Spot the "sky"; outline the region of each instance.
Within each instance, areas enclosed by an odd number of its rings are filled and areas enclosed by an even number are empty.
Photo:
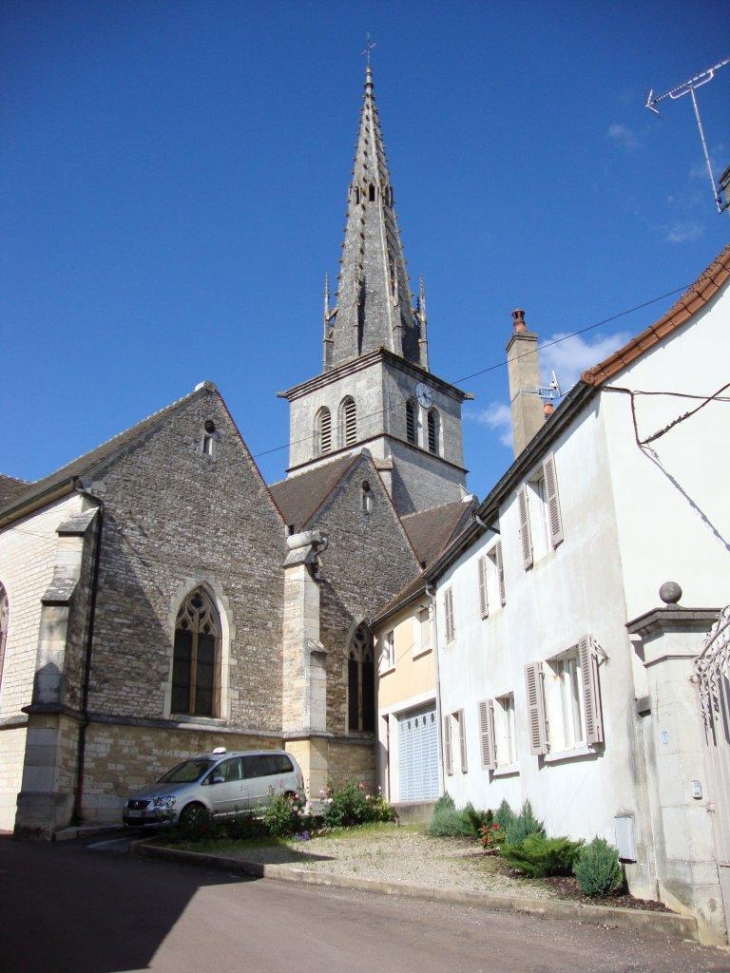
[[[275,394],[320,373],[324,275],[336,278],[364,79],[366,35],[371,34],[375,91],[413,292],[425,277],[432,372],[476,396],[463,407],[469,490],[483,498],[511,462],[505,356],[513,308],[524,307],[528,326],[540,335],[545,382],[554,368],[563,392],[581,373],[662,315],[730,240],[730,214],[717,215],[689,97],[662,100],[658,117],[645,108],[649,89],[660,95],[730,55],[730,4],[724,0],[621,2],[490,0],[356,2],[261,0],[5,1],[0,8],[0,408],[4,430],[0,472],[26,480],[39,479],[210,380],[216,383],[268,483],[283,478],[287,465],[288,405]],[[696,93],[715,175],[730,163],[730,64]]]

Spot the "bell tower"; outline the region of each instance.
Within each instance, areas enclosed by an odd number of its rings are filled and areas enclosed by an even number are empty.
[[[279,394],[290,402],[290,450],[288,476],[295,476],[345,454],[368,448],[399,513],[403,515],[460,499],[466,491],[466,471],[463,466],[461,404],[471,396],[430,372],[425,290],[422,280],[414,306],[394,205],[394,197],[374,91],[372,68],[367,66],[352,177],[347,193],[347,217],[335,307],[330,306],[329,280],[325,279],[322,372],[318,376]]]

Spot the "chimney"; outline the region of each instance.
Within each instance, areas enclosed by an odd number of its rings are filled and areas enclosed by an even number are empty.
[[[540,386],[540,374],[537,348],[538,336],[527,328],[524,309],[518,308],[512,312],[513,324],[513,334],[506,348],[508,364],[509,392],[510,397],[513,433],[514,455],[518,456],[533,437],[542,427],[546,418],[543,411],[543,404],[538,393]]]

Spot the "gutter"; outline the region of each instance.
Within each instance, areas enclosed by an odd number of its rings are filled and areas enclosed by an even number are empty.
[[[53,486],[51,486],[27,499],[5,508],[0,514],[0,528],[4,527],[16,520],[32,513],[42,507],[74,492],[77,482],[75,477],[71,477]]]

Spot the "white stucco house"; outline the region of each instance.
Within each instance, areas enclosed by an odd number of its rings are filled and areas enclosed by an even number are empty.
[[[549,834],[589,839],[598,834],[618,846],[633,894],[660,898],[673,909],[696,916],[705,942],[724,942],[729,906],[730,738],[727,654],[715,665],[709,709],[715,710],[715,725],[706,736],[695,669],[705,636],[730,598],[730,283],[730,251],[728,247],[662,318],[586,374],[545,421],[535,387],[539,385],[536,340],[517,311],[508,351],[516,460],[475,512],[474,522],[425,572],[424,585],[435,594],[438,695],[444,787],[459,805],[496,808],[504,798],[516,809],[528,797]]]

